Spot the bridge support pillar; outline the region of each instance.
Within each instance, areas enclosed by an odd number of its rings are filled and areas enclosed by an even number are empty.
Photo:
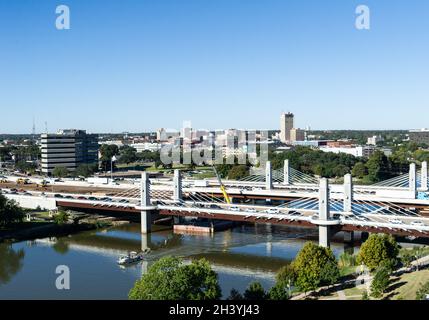
[[[271,163],[272,162],[268,161],[266,163],[266,175],[265,173],[266,179],[266,188],[267,190],[271,190],[273,188],[272,179],[272,172]]]
[[[284,162],[284,179],[283,184],[285,185],[289,185],[291,184],[290,173],[290,166],[289,161],[287,158]]]
[[[330,246],[330,231],[329,226],[319,226],[319,246],[326,247],[324,248],[329,248]]]
[[[142,234],[146,234],[151,232],[151,226],[152,222],[151,215],[151,210],[149,209],[151,205],[150,196],[150,187],[149,176],[147,172],[143,172],[141,176],[141,232]]]
[[[344,242],[349,243],[355,242],[354,241],[354,232],[352,231],[344,231]]]
[[[174,169],[174,193],[173,198],[175,202],[180,202],[178,201],[182,200],[182,177],[180,171],[176,169],[175,171]]]
[[[150,211],[144,210],[142,211],[141,212],[141,233],[144,235],[151,232],[151,223],[152,225],[151,215]]]
[[[416,198],[417,194],[417,178],[416,165],[415,163],[411,163],[410,165],[409,176],[409,188],[410,192],[414,194],[414,199]]]
[[[147,234],[142,234],[141,239],[141,251],[144,251],[150,248],[151,238],[151,237],[150,233],[145,233]]]
[[[343,209],[345,213],[352,213],[353,192],[353,186],[352,175],[347,173],[344,177],[344,194],[343,205]]]
[[[421,175],[421,187],[422,191],[427,191],[429,190],[428,185],[428,170],[427,161],[423,161],[425,162],[422,162]]]
[[[320,179],[319,194],[319,220],[323,221],[327,221],[330,217],[329,196],[329,187],[328,180],[325,178]],[[319,225],[319,245],[323,247],[330,247],[330,226]]]

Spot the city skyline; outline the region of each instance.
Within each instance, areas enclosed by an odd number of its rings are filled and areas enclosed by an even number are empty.
[[[135,2],[94,1],[87,3],[68,1],[71,13],[71,30],[58,30],[55,26],[57,1],[46,1],[36,4],[21,2],[0,2],[0,36],[3,42],[0,58],[2,72],[0,76],[2,121],[0,133],[30,133],[34,116],[37,133],[45,132],[45,120],[51,133],[61,128],[80,128],[99,133],[152,132],[161,127],[179,129],[183,121],[190,118],[194,127],[211,130],[228,128],[279,129],[278,116],[283,112],[292,111],[296,116],[296,126],[302,128],[309,126],[315,130],[366,130],[417,129],[428,127],[426,120],[419,115],[427,109],[429,102],[426,92],[429,67],[425,61],[429,51],[425,31],[429,25],[425,12],[429,11],[429,4],[415,1],[413,6],[401,0],[388,4],[370,0],[364,2],[371,9],[371,30],[357,30],[354,25],[357,1],[329,1],[322,3],[315,1],[219,1],[201,4],[195,0],[181,1],[164,0]]]

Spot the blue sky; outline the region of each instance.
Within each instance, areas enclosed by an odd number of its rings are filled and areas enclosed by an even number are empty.
[[[0,133],[30,133],[34,115],[38,132],[44,131],[45,120],[49,131],[65,128],[81,128],[93,132],[143,132],[163,127],[179,129],[185,120],[191,120],[194,127],[208,129],[231,128],[279,129],[279,115],[283,110],[296,113],[296,126],[303,127],[309,125],[315,129],[404,129],[428,127],[429,91],[429,2],[418,0],[204,0],[78,0],[74,1],[58,0],[0,0]],[[55,27],[55,7],[61,4],[69,5],[71,12],[71,30],[58,31]],[[355,8],[360,4],[366,4],[371,10],[371,30],[355,30]]]

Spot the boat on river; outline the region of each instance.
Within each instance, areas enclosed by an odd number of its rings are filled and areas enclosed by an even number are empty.
[[[147,250],[137,253],[139,252],[132,251],[127,254],[128,255],[123,255],[118,258],[117,263],[120,265],[125,265],[135,263],[143,260],[144,256],[151,251],[148,248]]]

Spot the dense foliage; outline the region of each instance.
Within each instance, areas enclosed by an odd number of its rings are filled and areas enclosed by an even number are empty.
[[[20,208],[16,202],[12,200],[9,200],[4,196],[0,194],[0,227],[6,227],[14,223],[19,223],[23,221],[24,215],[22,208]]]
[[[384,265],[383,265],[377,269],[371,284],[371,295],[375,298],[380,298],[384,293],[388,287],[390,282],[390,271],[388,267]]]
[[[392,267],[396,264],[399,251],[399,247],[395,239],[391,235],[381,234],[371,234],[367,240],[363,243],[360,249],[357,259],[357,263],[362,263],[367,266],[370,270],[374,270],[383,265],[387,265]]]
[[[427,300],[427,296],[429,295],[429,281],[428,281],[420,287],[420,288],[416,293],[416,300]]]
[[[59,178],[63,178],[68,176],[69,174],[69,172],[67,168],[65,167],[55,167],[52,173],[53,176]]]
[[[249,300],[262,300],[266,299],[267,295],[261,283],[257,282],[252,282],[245,291],[243,295],[244,299]]]
[[[314,290],[321,286],[335,284],[339,277],[339,271],[336,259],[331,249],[318,246],[311,242],[307,242],[298,254],[293,263],[293,267],[296,274],[296,279],[295,284],[300,290],[306,292]]]
[[[203,259],[194,261],[190,264],[185,264],[180,258],[172,257],[166,257],[160,259],[149,268],[148,273],[143,275],[141,279],[137,281],[129,293],[129,298],[133,300],[202,300],[219,299],[221,296],[221,291],[218,282],[217,274],[211,268],[208,262]]]

